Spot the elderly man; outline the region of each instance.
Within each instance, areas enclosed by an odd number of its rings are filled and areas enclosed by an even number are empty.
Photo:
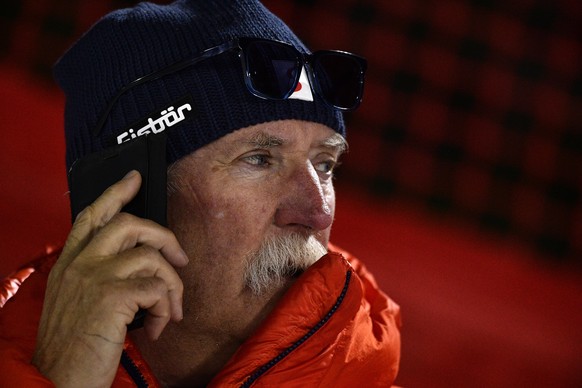
[[[105,16],[58,61],[54,73],[66,96],[65,125],[68,167],[87,155],[148,136],[167,136],[168,177],[167,226],[121,211],[137,194],[143,178],[132,170],[77,216],[65,246],[46,280],[46,268],[52,264],[50,256],[13,276],[21,281],[33,271],[20,293],[5,305],[2,318],[1,385],[82,387],[97,386],[376,386],[391,386],[397,372],[400,348],[398,307],[378,289],[373,279],[358,260],[328,243],[335,209],[333,170],[346,146],[342,111],[356,108],[361,99],[365,60],[346,52],[324,51],[311,54],[289,29],[257,1],[178,1],[165,7],[146,3]],[[138,309],[147,310],[143,328],[127,331]],[[43,290],[47,282],[41,318],[38,293],[26,291],[26,287]],[[34,324],[16,328],[23,319]],[[16,306],[28,303],[26,312]]]

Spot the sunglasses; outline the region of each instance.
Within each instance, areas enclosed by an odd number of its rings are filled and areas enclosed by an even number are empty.
[[[239,38],[205,50],[199,56],[179,62],[139,78],[122,87],[114,97],[110,100],[93,132],[95,136],[99,135],[113,107],[120,97],[132,89],[144,83],[156,80],[194,65],[204,60],[232,50],[239,50],[246,87],[250,93],[260,98],[272,100],[285,100],[295,92],[303,67],[305,68],[313,92],[320,96],[325,103],[335,109],[346,111],[356,109],[362,99],[364,80],[367,63],[364,58],[347,52],[332,50],[323,50],[308,54],[302,53],[290,44],[272,40],[256,38]]]

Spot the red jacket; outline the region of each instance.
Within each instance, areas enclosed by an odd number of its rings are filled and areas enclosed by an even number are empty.
[[[400,320],[399,307],[380,290],[371,275],[357,259],[331,245],[331,251],[308,270],[295,282],[255,333],[242,345],[211,383],[210,387],[316,387],[391,386],[397,374],[400,354]],[[35,345],[36,335],[48,273],[60,251],[47,250],[47,254],[22,268],[3,280],[0,287],[0,387],[48,387],[53,385],[30,364]],[[159,386],[158,382],[135,346],[127,339],[124,352],[113,387]]]

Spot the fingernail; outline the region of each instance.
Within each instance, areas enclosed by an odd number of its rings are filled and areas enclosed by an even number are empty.
[[[123,178],[122,180],[125,180],[130,179],[135,176],[138,172],[136,170],[132,170],[126,174]]]

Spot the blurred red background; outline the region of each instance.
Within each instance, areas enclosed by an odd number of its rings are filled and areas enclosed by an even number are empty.
[[[397,383],[409,387],[479,386],[498,387],[531,386],[582,387],[582,207],[580,199],[582,190],[582,3],[578,1],[412,0],[387,1],[377,0],[269,0],[264,3],[287,22],[312,48],[336,48],[363,54],[370,61],[364,102],[359,111],[348,115],[350,151],[338,175],[338,210],[332,239],[362,258],[376,275],[384,290],[402,306],[404,323],[401,371]],[[0,115],[4,135],[0,145],[0,276],[43,251],[45,244],[61,244],[70,228],[62,130],[63,97],[51,81],[50,67],[59,55],[100,16],[114,8],[133,4],[129,1],[4,1],[0,5]]]

